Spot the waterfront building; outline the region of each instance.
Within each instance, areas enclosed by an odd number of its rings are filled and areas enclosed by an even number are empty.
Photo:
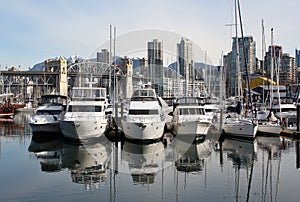
[[[163,77],[163,51],[162,42],[157,39],[153,39],[153,41],[148,42],[148,61],[149,75],[151,79],[154,86],[158,78]]]
[[[147,59],[143,58],[134,58],[132,59],[133,65],[133,69],[136,74],[143,75],[144,78],[148,78],[150,77],[149,74],[148,62]]]
[[[110,54],[107,49],[101,49],[101,52],[97,52],[97,62],[100,62],[109,64],[110,58]]]
[[[189,95],[189,94],[192,95],[193,88],[192,84],[194,83],[195,79],[193,53],[192,43],[189,39],[183,38],[182,38],[179,44],[177,44],[178,61],[179,67],[179,71],[180,75],[182,75],[186,82],[184,92],[184,94]]]
[[[245,36],[244,39],[240,37],[236,38],[237,37],[233,37],[232,47],[232,51],[226,55],[224,57],[224,65],[226,73],[226,81],[227,93],[226,91],[227,96],[232,96],[236,95],[237,78],[237,63],[236,65],[237,57],[238,54],[240,64],[239,64],[241,76],[242,76],[243,82],[246,82],[247,71],[245,70],[248,70],[249,75],[254,74],[257,68],[256,65],[257,64],[256,57],[256,43],[253,37],[251,36]],[[238,51],[237,49],[238,46]],[[236,53],[238,52],[239,54]],[[246,67],[247,64],[247,69]]]
[[[295,58],[291,57],[290,56],[288,53],[283,53],[281,62],[281,66],[279,76],[280,85],[296,84],[296,67]]]

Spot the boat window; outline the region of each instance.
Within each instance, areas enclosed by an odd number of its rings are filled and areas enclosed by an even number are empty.
[[[184,108],[180,110],[180,115],[188,115],[189,113],[188,109],[186,108]]]
[[[193,115],[197,114],[197,109],[195,108],[190,108],[189,110],[189,114]]]
[[[36,114],[39,115],[58,115],[63,111],[59,110],[37,110]]]
[[[155,109],[153,110],[134,110],[130,109],[129,112],[130,115],[152,115],[159,114],[159,111]]]
[[[101,112],[102,110],[102,106],[88,106],[70,105],[68,111],[71,112]]]

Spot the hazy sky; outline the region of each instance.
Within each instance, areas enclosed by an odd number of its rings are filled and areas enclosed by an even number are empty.
[[[27,68],[46,59],[61,56],[81,55],[88,58],[97,56],[93,53],[100,48],[106,48],[109,37],[109,25],[116,26],[118,37],[133,33],[124,44],[130,48],[137,38],[146,30],[151,29],[166,31],[190,39],[199,47],[206,52],[212,64],[218,65],[222,54],[227,54],[231,48],[231,38],[234,33],[234,27],[226,25],[234,23],[234,0],[152,0],[148,1],[138,0],[124,0],[120,1],[90,0],[81,1],[77,0],[0,0],[0,69],[13,66]],[[252,35],[257,43],[257,57],[261,58],[261,38],[262,33],[261,22],[264,18],[266,43],[270,46],[270,29],[274,27],[274,43],[283,46],[283,51],[293,56],[295,47],[300,47],[300,0],[240,0],[244,30],[244,35]],[[146,39],[142,48],[138,51],[146,56],[147,41],[151,41],[153,38]],[[121,56],[126,53],[119,50],[117,37],[116,46],[116,53]],[[131,53],[135,53],[138,48],[133,46]],[[175,49],[179,41],[173,41]],[[156,38],[160,39],[159,33]]]

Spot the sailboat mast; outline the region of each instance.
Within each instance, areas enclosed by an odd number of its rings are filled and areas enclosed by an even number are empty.
[[[250,78],[248,67],[248,64],[246,54],[247,56],[244,43],[244,39],[242,19],[241,14],[239,0],[237,0],[239,15],[240,27],[241,31],[242,43],[244,59],[244,63],[246,72],[246,77],[248,89],[248,94],[249,92],[248,97],[249,97],[247,105],[248,104],[250,104],[251,107],[252,105],[252,101],[251,92],[250,81],[249,77]]]
[[[240,58],[239,53],[239,42],[238,38],[237,21],[237,0],[235,2],[235,35],[236,45],[235,43],[236,47],[236,64],[237,80],[237,92],[235,93],[239,98],[240,100],[241,98],[241,91],[242,87],[241,82],[240,63],[239,56]]]
[[[265,74],[264,76],[265,66],[265,59],[264,61],[265,53],[265,40],[264,25],[264,21],[262,18],[262,72],[263,82],[263,87],[265,84],[264,81]],[[263,88],[262,99],[262,103],[265,103],[265,94],[264,89],[265,91],[264,86]]]
[[[274,67],[273,54],[274,56],[273,47],[274,49],[273,45],[274,47],[273,42],[273,28],[271,28],[271,66],[270,64],[271,68],[270,75],[271,80],[270,91],[270,109],[272,108],[272,104],[274,96],[273,95],[273,81],[274,77],[273,79],[274,74],[273,69],[274,71]]]

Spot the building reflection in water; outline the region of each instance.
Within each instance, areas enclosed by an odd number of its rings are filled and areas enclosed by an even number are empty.
[[[160,141],[146,144],[147,143],[137,143],[125,141],[123,147],[122,154],[122,159],[128,163],[129,171],[132,177],[134,184],[153,184],[155,181],[155,177],[157,173],[163,169],[163,165],[165,158],[164,144]]]

